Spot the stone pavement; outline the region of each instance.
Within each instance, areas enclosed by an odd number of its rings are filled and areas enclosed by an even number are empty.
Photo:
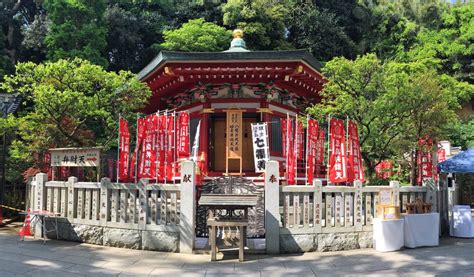
[[[235,256],[219,256],[225,260],[210,262],[210,255],[188,255],[173,253],[154,252],[106,247],[62,241],[48,240],[45,245],[39,240],[27,239],[21,243],[11,228],[0,228],[0,276],[163,276],[229,276],[233,275],[256,276],[347,276],[474,276],[474,239],[442,238],[440,247],[428,247],[388,253],[380,253],[370,249],[335,252],[272,256],[268,255],[246,255],[246,262],[239,263]]]

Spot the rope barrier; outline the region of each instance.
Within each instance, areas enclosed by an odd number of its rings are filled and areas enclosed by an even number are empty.
[[[19,212],[26,212],[25,210],[19,209],[12,207],[11,207],[4,205],[0,205],[1,208],[4,208]]]

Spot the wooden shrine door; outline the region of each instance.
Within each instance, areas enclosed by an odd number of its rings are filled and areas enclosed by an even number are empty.
[[[213,171],[221,172],[225,172],[226,158],[225,154],[226,148],[226,118],[214,118],[212,126],[212,154],[211,152],[212,158]],[[256,123],[256,118],[243,118],[242,122],[243,126],[242,154],[242,167],[243,172],[255,172],[254,164],[253,149],[251,129],[251,123]],[[239,171],[239,160],[231,161],[229,163],[229,172],[234,173]]]

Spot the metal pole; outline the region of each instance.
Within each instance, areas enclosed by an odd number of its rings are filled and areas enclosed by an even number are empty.
[[[4,130],[3,135],[2,155],[2,170],[1,177],[2,175],[2,180],[0,188],[0,204],[4,204],[5,184],[5,178],[6,158],[6,138],[7,140],[6,130]],[[3,118],[6,118],[8,105],[8,102],[4,102],[3,105]]]
[[[116,164],[117,166],[116,183],[118,184],[119,183],[119,179],[120,161],[120,157],[121,145],[120,135],[121,129],[120,127],[121,115],[119,115],[119,126],[118,131],[119,129],[118,136],[118,146],[117,155],[118,153],[117,160]]]
[[[329,114],[328,119],[328,152],[327,171],[327,183],[329,186],[329,182],[330,166],[330,150],[331,144],[330,137],[331,139],[330,127],[331,117]]]

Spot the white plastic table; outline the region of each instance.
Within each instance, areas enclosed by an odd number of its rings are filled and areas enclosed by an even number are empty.
[[[373,228],[374,248],[378,251],[383,252],[396,251],[400,249],[404,246],[404,220],[402,219],[383,220],[376,218],[374,221]]]
[[[455,237],[470,238],[474,237],[474,223],[472,219],[471,213],[471,209],[469,205],[453,205],[452,212],[453,216],[451,222],[451,231],[450,235]]]
[[[439,213],[427,213],[425,214],[403,214],[402,217],[404,220],[404,246],[410,248],[414,248],[424,246],[439,246]]]

